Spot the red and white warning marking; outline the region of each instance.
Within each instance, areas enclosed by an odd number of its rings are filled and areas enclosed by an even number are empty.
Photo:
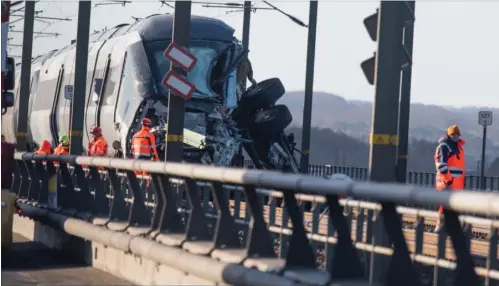
[[[170,61],[177,65],[185,71],[188,72],[192,70],[197,62],[197,58],[185,49],[178,45],[172,42],[164,52],[164,56]]]
[[[169,71],[163,80],[162,85],[171,90],[174,94],[183,98],[186,100],[190,99],[192,93],[196,90],[195,86],[183,77],[173,71]]]

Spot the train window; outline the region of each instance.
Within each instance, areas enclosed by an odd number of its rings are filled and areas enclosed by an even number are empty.
[[[113,28],[114,29],[110,29],[106,31],[105,31],[99,39],[100,40],[108,40],[112,34],[117,30]]]
[[[187,74],[189,81],[193,83],[201,94],[202,95],[193,95],[193,97],[215,97],[218,95],[212,90],[210,82],[209,83],[213,66],[218,54],[222,49],[224,45],[222,43],[203,41],[192,41],[188,49],[197,59],[196,65],[192,71]],[[165,93],[168,91],[161,83],[164,77],[170,69],[170,63],[163,55],[164,51],[168,45],[170,41],[159,41],[148,45],[146,48],[151,67],[157,88],[161,93]]]
[[[52,92],[57,96],[54,97],[58,98],[57,108],[59,109],[62,108],[69,107],[69,101],[67,101],[64,95],[64,89],[66,85],[70,85],[71,83],[71,79],[74,75],[72,77],[71,70],[69,69],[65,69],[63,74],[61,78],[61,85],[58,90],[56,94],[56,91]],[[64,80],[67,79],[69,80]]]
[[[91,34],[89,37],[89,42],[91,43],[96,41],[100,35],[100,32],[98,32]]]
[[[92,97],[91,99],[94,104],[96,104],[98,103],[102,87],[103,81],[103,79],[101,78],[95,78],[93,82],[93,86]]]
[[[35,72],[32,79],[30,87],[30,93],[33,93],[34,88],[36,91],[36,88],[38,84],[40,70],[39,70]]]
[[[134,85],[136,81],[133,72],[133,61],[125,61],[125,68],[123,72],[123,79],[121,84],[119,100],[116,109],[117,121],[121,121],[129,124],[133,121],[133,117],[135,116],[135,112],[134,108],[136,108],[137,104],[140,103],[140,98],[135,99],[134,101],[135,91]]]
[[[39,82],[33,106],[33,111],[47,110],[51,110],[54,97],[54,90],[56,86],[57,82],[57,78],[52,78],[52,79]]]
[[[135,31],[138,28],[140,24],[138,23],[141,23],[137,21],[135,22],[128,27],[128,29],[126,29],[126,31],[127,33]]]
[[[114,105],[115,103],[116,96],[115,95],[115,89],[119,83],[119,79],[120,81],[122,67],[118,65],[119,66],[111,66],[109,69],[108,75],[107,77],[106,84],[103,96],[103,105]]]
[[[127,31],[130,27],[130,25],[125,25],[127,26],[120,27],[118,31],[112,36],[114,37],[118,37],[126,33]]]
[[[95,72],[93,82],[91,78],[90,79],[91,83],[89,92],[90,100],[91,101],[87,104],[90,106],[96,106],[98,102],[99,96],[100,88],[102,85],[102,76],[104,73],[104,69],[96,69]]]

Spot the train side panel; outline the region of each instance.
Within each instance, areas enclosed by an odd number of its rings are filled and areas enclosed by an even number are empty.
[[[16,143],[15,131],[17,126],[16,109],[18,109],[19,104],[20,76],[20,72],[17,72],[15,80],[15,87],[13,92],[15,93],[15,104],[13,108],[8,108],[6,112],[2,117],[2,135],[4,135],[7,142],[10,143]]]
[[[50,118],[52,108],[54,103],[54,98],[57,91],[57,85],[60,75],[61,69],[63,69],[66,56],[68,55],[67,50],[63,50],[58,52],[42,66],[39,80],[36,91],[36,94],[32,94],[33,98],[32,109],[29,122],[31,135],[32,133],[33,142],[39,145],[42,140],[49,140],[53,144],[55,143],[51,133],[51,123]]]
[[[102,56],[106,55],[107,61],[107,71],[105,71],[105,81],[103,84],[103,89],[99,99],[99,109],[98,114],[99,118],[96,118],[103,131],[103,134],[109,143],[115,140],[120,140],[120,135],[114,128],[116,104],[122,76],[124,59],[125,55],[127,37],[118,37],[110,39],[106,42],[105,47],[101,50]]]
[[[92,140],[89,133],[89,130],[94,123],[96,111],[92,102],[93,98],[95,98],[95,92],[98,87],[95,83],[96,74],[98,71],[98,65],[100,53],[104,43],[103,41],[98,41],[90,44],[91,46],[89,50],[87,69],[86,96],[85,105],[84,136],[83,142],[83,146],[86,151],[89,142]]]
[[[60,80],[60,84],[58,88],[55,92],[53,110],[54,114],[54,118],[52,119],[54,140],[58,142],[58,138],[64,134],[69,134],[70,126],[71,122],[70,118],[71,108],[71,100],[65,98],[65,85],[74,85],[74,69],[76,49],[74,45],[67,49],[64,61],[64,72]]]

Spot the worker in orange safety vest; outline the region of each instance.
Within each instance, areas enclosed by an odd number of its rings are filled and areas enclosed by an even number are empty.
[[[93,141],[89,143],[88,148],[88,155],[91,156],[106,157],[108,153],[108,146],[107,142],[102,134],[102,129],[98,126],[93,126],[90,131],[93,137]]]
[[[54,155],[67,155],[71,154],[69,152],[70,141],[67,135],[62,135],[59,139],[59,144],[54,150]],[[59,162],[55,160],[54,164],[55,166],[59,166]]]
[[[52,153],[51,150],[52,147],[50,142],[46,140],[43,140],[38,150],[33,153],[36,154],[41,155],[46,154],[50,154]]]
[[[155,136],[150,132],[152,121],[145,117],[142,121],[142,128],[138,132],[133,135],[132,140],[132,145],[131,152],[134,159],[138,159],[151,160],[158,161],[159,159],[156,147]]]
[[[459,128],[457,125],[453,125],[448,128],[444,137],[440,139],[439,144],[436,149],[434,159],[437,173],[436,178],[436,187],[437,191],[449,190],[454,191],[458,191],[464,189],[465,183],[465,155],[463,147],[466,142],[460,139],[461,133]],[[441,219],[443,212],[443,208],[441,205],[438,211],[440,215],[438,216],[436,224],[435,232],[439,232],[442,226]]]
[[[132,140],[131,154],[134,159],[150,160],[159,161],[159,157],[157,151],[155,137],[150,131],[152,122],[149,118],[144,118],[142,121],[142,128],[138,132],[133,135]],[[139,175],[147,175],[147,172],[136,171],[135,173]],[[149,186],[149,180],[146,180],[146,185]]]
[[[62,135],[59,140],[59,145],[55,148],[54,153],[56,155],[69,155],[69,146],[70,142],[68,136],[66,135]]]
[[[102,129],[98,126],[93,126],[90,131],[93,137],[93,141],[89,143],[88,148],[88,156],[106,157],[108,154],[108,146],[107,142],[102,134]],[[101,167],[97,167],[98,170],[102,170],[105,168]]]
[[[51,148],[52,148],[51,144],[49,141],[45,140],[43,140],[38,150],[34,152],[34,154],[41,155],[52,154]],[[42,161],[43,164],[46,164],[46,160]]]

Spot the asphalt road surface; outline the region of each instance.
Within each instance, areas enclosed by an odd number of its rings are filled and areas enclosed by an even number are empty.
[[[13,243],[9,249],[2,250],[1,255],[1,284],[4,285],[134,285],[124,280],[120,279],[102,271],[88,266],[81,262],[79,262],[61,252],[49,249],[38,243],[33,242],[17,234],[14,234]]]

